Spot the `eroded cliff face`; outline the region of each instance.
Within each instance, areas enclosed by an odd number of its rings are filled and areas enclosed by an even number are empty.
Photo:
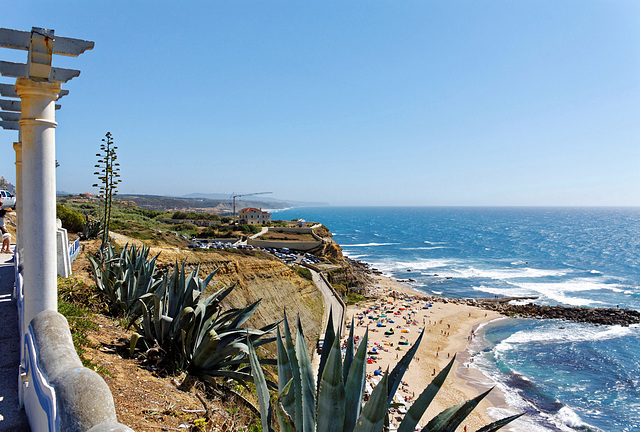
[[[320,332],[323,306],[321,295],[313,283],[299,276],[297,272],[272,255],[257,251],[238,251],[234,252],[214,251],[195,251],[185,250],[174,247],[151,247],[150,256],[160,254],[157,263],[161,269],[186,260],[188,266],[200,265],[199,277],[204,278],[218,268],[217,272],[207,288],[207,294],[236,283],[236,287],[223,302],[225,307],[242,308],[261,299],[260,305],[248,323],[251,327],[260,328],[283,318],[285,308],[289,323],[295,335],[296,320],[299,314],[308,346],[313,347]],[[112,235],[121,248],[128,244],[140,244],[141,242],[119,234]]]
[[[251,325],[258,328],[283,318],[285,309],[291,329],[296,329],[296,318],[299,314],[305,336],[308,340],[308,346],[312,346],[317,337],[321,332],[320,328],[323,308],[322,297],[313,283],[301,277],[293,270],[278,260],[267,259],[260,257],[236,255],[232,253],[203,253],[199,258],[203,260],[201,264],[201,278],[220,267],[207,291],[213,290],[236,283],[236,287],[222,304],[236,308],[243,307],[261,299],[260,305],[252,317]]]

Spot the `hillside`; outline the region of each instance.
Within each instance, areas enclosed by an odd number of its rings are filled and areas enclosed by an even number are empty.
[[[222,387],[205,389],[202,384],[190,386],[184,391],[178,388],[185,375],[174,376],[157,369],[150,357],[142,356],[131,357],[128,350],[131,331],[124,328],[122,321],[108,317],[101,308],[96,306],[96,295],[92,288],[93,281],[86,255],[81,254],[73,265],[73,279],[60,280],[63,304],[69,301],[79,307],[93,309],[93,313],[81,318],[80,324],[71,317],[73,333],[87,332],[88,345],[80,349],[82,357],[101,374],[111,389],[115,401],[118,418],[136,431],[179,430],[180,425],[188,426],[187,430],[249,430],[241,428],[255,423],[256,413],[240,398]],[[170,245],[157,245],[152,247],[150,256],[159,254],[158,265],[161,269],[185,260],[188,266],[200,266],[200,276],[204,277],[218,267],[218,271],[207,290],[210,292],[221,287],[236,284],[236,289],[222,302],[225,308],[243,307],[261,298],[262,302],[248,324],[257,328],[281,319],[286,308],[290,324],[295,329],[295,317],[299,316],[311,347],[319,335],[322,312],[322,298],[314,285],[282,262],[265,253],[250,251],[227,252],[221,251],[189,251]],[[115,233],[113,239],[118,248],[128,244],[142,244],[139,240]],[[96,240],[82,242],[85,253],[94,253],[100,244]],[[260,351],[267,357],[275,357],[275,344],[270,344]],[[203,423],[203,404],[199,395],[210,410],[210,421]],[[244,392],[244,397],[253,398],[251,392]],[[210,425],[200,428],[195,425]]]
[[[229,198],[223,199],[217,199],[190,197],[185,198],[148,195],[118,195],[118,200],[130,201],[143,208],[160,211],[174,212],[175,211],[213,213],[221,215],[231,215],[233,212],[233,206],[232,202]],[[236,211],[242,208],[249,207],[276,209],[291,208],[292,204],[284,201],[264,200],[264,201],[255,199],[247,200],[236,200]]]
[[[122,319],[110,317],[100,294],[96,293],[87,256],[95,253],[100,245],[98,240],[81,241],[82,252],[73,265],[73,278],[59,280],[59,309],[69,320],[79,354],[87,365],[101,374],[112,391],[119,419],[137,431],[170,430],[227,430],[250,431],[257,418],[255,395],[239,386],[220,383],[205,386],[201,383],[184,382],[186,375],[163,368],[163,351],[138,351],[132,356],[129,350],[129,342],[133,333]],[[163,224],[156,219],[167,214],[141,208],[131,201],[122,200],[114,203],[111,236],[116,247],[145,244],[151,247],[150,256],[158,255],[157,266],[160,271],[184,261],[190,270],[199,266],[199,276],[203,278],[218,269],[207,289],[207,293],[235,284],[235,288],[222,304],[223,308],[242,308],[260,299],[260,305],[246,325],[259,328],[282,319],[286,308],[290,327],[294,329],[299,315],[309,347],[314,347],[319,335],[323,309],[322,296],[303,272],[299,272],[271,254],[258,249],[188,249],[190,242],[180,232],[187,234],[196,227]],[[321,225],[315,232],[327,240],[314,254],[322,258],[329,277],[339,292],[358,291],[367,282],[366,269],[362,269],[345,259],[339,246],[331,241],[331,233]],[[86,198],[59,197],[59,203],[87,218],[100,216],[97,200]],[[261,356],[275,358],[275,344],[268,344],[258,349]],[[233,391],[240,391],[242,396],[235,395]]]

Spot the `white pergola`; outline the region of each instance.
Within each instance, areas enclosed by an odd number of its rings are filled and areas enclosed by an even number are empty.
[[[0,28],[0,47],[28,51],[27,63],[0,62],[0,75],[16,79],[15,85],[5,84],[0,85],[0,94],[4,97],[20,99],[0,99],[0,127],[19,131],[19,140],[13,145],[16,152],[16,188],[19,249],[24,281],[24,313],[22,325],[23,334],[32,318],[44,310],[57,310],[56,194],[55,157],[55,110],[61,107],[54,102],[69,92],[61,89],[61,85],[80,74],[79,70],[52,67],[53,54],[76,57],[85,51],[94,47],[94,42],[56,36],[52,30],[33,27],[30,32]]]

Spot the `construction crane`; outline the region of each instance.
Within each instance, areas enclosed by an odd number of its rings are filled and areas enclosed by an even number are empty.
[[[231,198],[233,199],[233,221],[236,222],[236,198],[250,196],[267,194],[271,194],[273,192],[257,192],[259,193],[239,194],[232,194]]]

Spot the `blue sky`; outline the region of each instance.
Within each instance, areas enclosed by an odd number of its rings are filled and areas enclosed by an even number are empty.
[[[192,192],[217,193],[273,191],[273,197],[348,205],[640,205],[640,2],[624,1],[332,1],[29,1],[3,0],[0,27],[29,30],[34,26],[54,29],[58,35],[95,41],[96,47],[77,58],[56,57],[53,65],[81,69],[83,73],[63,87],[70,90],[57,114],[56,148],[58,189],[73,192],[92,191],[95,154],[105,133],[110,130],[118,146],[123,181],[119,192],[181,196]],[[11,180],[15,179],[13,143],[17,133],[0,130],[6,151],[0,161],[0,173]],[[0,60],[27,61],[24,51],[0,49]]]

